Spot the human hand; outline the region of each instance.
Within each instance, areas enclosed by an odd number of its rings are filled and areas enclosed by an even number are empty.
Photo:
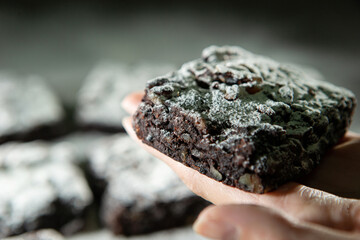
[[[351,240],[360,239],[359,227],[357,230],[340,230],[305,221],[302,221],[292,216],[282,214],[275,210],[270,208],[258,205],[246,204],[235,204],[233,205],[227,205],[211,206],[204,210],[200,214],[193,227],[195,231],[204,236],[212,239],[231,240],[239,239],[254,240],[307,240]]]
[[[310,176],[302,180],[307,186],[297,183],[289,183],[272,192],[264,194],[256,194],[243,191],[220,183],[174,160],[154,149],[142,143],[137,137],[132,127],[131,117],[123,120],[124,127],[131,137],[152,154],[169,165],[192,191],[210,201],[216,205],[235,204],[237,205],[211,207],[202,213],[194,227],[196,231],[209,237],[224,239],[222,235],[213,235],[216,233],[220,234],[220,229],[205,223],[206,219],[219,223],[227,223],[220,226],[236,225],[236,229],[242,229],[242,235],[247,239],[290,239],[297,235],[302,236],[306,239],[359,239],[360,225],[360,204],[358,200],[339,197],[324,191],[348,197],[360,197],[360,176],[359,172],[360,166],[360,136],[349,132],[340,143],[324,157],[322,163]],[[132,115],[141,101],[143,93],[136,93],[128,96],[123,103],[124,108]],[[237,230],[230,236],[236,237]]]

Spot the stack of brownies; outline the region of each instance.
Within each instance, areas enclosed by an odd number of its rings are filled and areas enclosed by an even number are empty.
[[[42,78],[35,76],[25,76],[7,72],[0,72],[0,238],[13,239],[63,239],[62,235],[69,236],[82,231],[106,228],[116,235],[138,235],[191,224],[201,210],[209,203],[191,192],[166,165],[143,150],[126,135],[121,124],[121,119],[126,116],[120,105],[123,98],[130,92],[143,89],[147,80],[172,70],[171,66],[148,64],[131,65],[107,63],[101,63],[89,74],[79,94],[77,105],[65,108],[63,104]]]

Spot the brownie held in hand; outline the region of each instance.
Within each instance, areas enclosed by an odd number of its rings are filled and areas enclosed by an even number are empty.
[[[319,164],[321,158],[326,151],[339,141],[349,127],[356,102],[355,97],[350,91],[316,79],[300,69],[292,65],[280,63],[265,57],[251,53],[239,47],[223,47],[211,46],[204,50],[201,58],[185,64],[177,72],[149,81],[146,86],[145,95],[133,119],[133,125],[137,135],[145,143],[176,160],[224,184],[255,193],[262,193],[270,191],[289,181],[295,180],[307,174]]]

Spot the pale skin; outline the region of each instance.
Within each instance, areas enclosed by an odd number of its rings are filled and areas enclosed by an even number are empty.
[[[174,171],[193,192],[215,204],[207,208],[200,214],[193,227],[196,232],[210,239],[280,240],[305,239],[303,240],[322,239],[337,240],[342,239],[351,240],[360,239],[360,200],[355,199],[360,197],[360,134],[348,132],[344,138],[323,158],[322,163],[314,172],[300,183],[292,182],[287,184],[272,192],[264,194],[256,194],[243,191],[220,183],[174,160],[154,149],[142,143],[137,137],[132,127],[132,121],[130,117],[123,120],[123,125],[128,133],[139,145],[171,167]],[[124,109],[131,115],[135,112],[142,99],[143,93],[134,93],[127,96],[123,102]]]

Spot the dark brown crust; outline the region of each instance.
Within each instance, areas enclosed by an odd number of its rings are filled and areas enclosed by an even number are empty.
[[[55,209],[51,214],[41,215],[36,218],[24,222],[24,224],[15,229],[10,232],[6,233],[0,233],[0,237],[13,236],[24,233],[29,231],[33,231],[39,229],[52,228],[58,230],[63,234],[67,235],[71,235],[83,229],[84,228],[86,212],[87,212],[88,208],[84,209],[81,213],[74,213],[74,205],[71,203],[65,203],[57,200],[51,204],[51,207]],[[1,222],[0,223],[0,229],[3,229]]]
[[[36,140],[50,140],[66,135],[69,131],[68,127],[64,125],[63,121],[58,123],[50,125],[35,126],[32,130],[20,133],[0,136],[0,144],[7,142],[13,141],[17,141],[26,142]]]
[[[94,131],[102,132],[107,133],[113,134],[120,133],[124,133],[125,131],[123,127],[117,126],[108,126],[97,124],[88,124],[78,123],[79,130],[86,132],[89,131],[89,132]]]
[[[101,210],[101,218],[103,219],[104,223],[114,234],[127,236],[150,233],[153,232],[177,227],[192,224],[198,215],[209,203],[196,196],[188,197],[175,202],[161,202],[153,203],[149,208],[138,210],[136,204],[125,206],[120,203],[117,199],[113,199],[110,195],[105,195]]]

